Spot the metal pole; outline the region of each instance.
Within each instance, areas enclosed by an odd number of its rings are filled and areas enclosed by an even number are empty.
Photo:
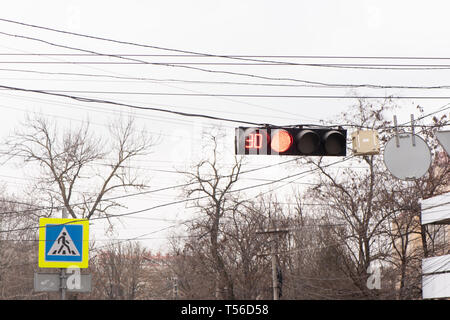
[[[394,121],[394,128],[396,143],[396,147],[399,148],[400,146],[399,140],[398,133],[397,118],[395,114],[393,117]]]
[[[66,278],[65,269],[63,268],[61,268],[60,282],[61,284],[61,300],[66,300]]]
[[[61,300],[66,300],[66,287],[67,289],[66,282],[66,278],[65,269],[63,268],[61,268],[60,282],[61,286]],[[62,219],[67,218],[68,215],[67,212],[66,208],[62,208]]]
[[[416,145],[415,140],[415,129],[414,120],[414,116],[413,114],[409,115],[411,116],[411,130],[412,144],[415,148]]]

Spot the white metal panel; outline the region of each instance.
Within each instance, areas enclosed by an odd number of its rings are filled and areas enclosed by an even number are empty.
[[[58,292],[61,288],[61,283],[60,274],[52,273],[34,273],[34,288],[35,292]],[[91,274],[81,274],[79,279],[78,288],[72,288],[66,285],[67,292],[76,292],[83,293],[92,291],[92,278]],[[72,276],[69,273],[67,276],[68,277]]]
[[[441,273],[439,274],[423,275],[422,282],[422,293],[423,299],[444,298],[450,298],[450,273]]]
[[[421,201],[421,206],[422,224],[428,224],[432,223],[439,224],[450,224],[450,193],[447,193],[427,199]]]
[[[54,274],[46,273],[35,273],[34,276],[34,291],[37,292],[56,292],[60,290],[60,275],[55,273]]]
[[[438,140],[443,147],[449,156],[450,154],[450,131],[446,130],[448,131],[440,131],[436,132],[436,136]]]
[[[450,272],[450,253],[449,255],[445,255],[441,256],[426,258],[422,260],[422,272],[423,274],[427,274],[439,272]]]

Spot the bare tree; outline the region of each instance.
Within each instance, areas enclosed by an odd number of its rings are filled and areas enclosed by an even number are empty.
[[[265,203],[261,197],[258,198],[250,200],[236,202],[234,208],[225,219],[226,222],[223,228],[223,232],[227,240],[224,244],[224,252],[233,275],[235,293],[238,299],[256,299],[266,295],[267,292],[271,292],[271,279],[270,275],[271,265],[270,259],[268,259],[266,254],[263,259],[261,255],[269,250],[270,244],[266,239],[258,234],[267,225],[270,220],[270,214],[260,206]]]
[[[145,295],[145,285],[146,279],[145,264],[147,252],[140,244],[131,242],[123,243],[110,243],[103,249],[98,251],[96,255],[91,261],[91,265],[90,269],[93,275],[93,286],[94,290],[91,295],[91,298],[99,299],[126,300],[142,299]]]
[[[379,156],[363,156],[356,159],[352,168],[338,171],[323,165],[323,159],[316,161],[310,161],[320,172],[317,185],[310,189],[310,196],[322,203],[321,212],[331,222],[344,222],[347,227],[336,234],[351,259],[344,260],[346,273],[350,276],[363,297],[372,298],[391,298],[396,296],[390,295],[387,290],[368,290],[366,283],[369,276],[367,271],[372,262],[388,262],[399,276],[399,281],[397,298],[408,298],[420,296],[420,259],[429,253],[429,243],[437,233],[420,225],[420,211],[419,200],[442,192],[448,184],[448,166],[436,171],[436,166],[430,169],[427,176],[413,181],[401,181],[393,178],[386,169]],[[389,128],[392,124],[385,118],[384,112],[392,108],[388,100],[376,106],[361,99],[351,114],[344,114],[344,120],[361,128],[373,128],[379,132],[381,141],[385,142],[393,133]],[[417,121],[416,126],[425,137],[428,144],[432,146],[432,150],[437,150],[436,142],[429,138],[433,135],[429,127]],[[432,127],[438,127],[445,123],[445,117],[439,120],[434,118]],[[361,166],[361,170],[356,170],[356,166]],[[433,157],[438,153],[433,151]]]
[[[34,204],[29,204],[25,201],[20,201],[16,198],[11,196],[7,196],[3,194],[0,198],[0,299],[37,299],[42,298],[42,294],[33,292],[32,282],[33,272],[36,269],[38,244],[36,233],[37,216],[29,214],[29,210],[33,210]]]
[[[217,150],[218,144],[217,137],[211,136],[212,152],[211,159],[201,160],[195,167],[192,172],[181,172],[188,177],[190,184],[185,191],[186,196],[193,198],[192,202],[195,207],[199,208],[204,217],[196,223],[196,227],[208,234],[208,244],[209,256],[217,277],[217,285],[216,283],[217,296],[226,299],[234,299],[235,297],[232,276],[229,272],[226,263],[226,259],[222,253],[223,245],[226,241],[226,237],[221,228],[225,214],[229,211],[235,209],[235,201],[231,196],[230,192],[232,187],[238,179],[241,168],[241,161],[235,158],[235,163],[229,172],[224,175],[220,167]]]
[[[262,210],[260,198],[250,200],[234,202],[235,207],[231,207],[232,202],[231,198],[229,208],[222,218],[219,228],[220,238],[218,244],[223,265],[226,271],[228,278],[227,288],[233,288],[233,299],[257,299],[270,296],[271,292],[271,262],[264,253],[270,251],[270,245],[265,238],[258,235],[258,231],[262,230],[267,223],[267,212]],[[216,259],[211,253],[210,228],[205,218],[200,217],[188,224],[188,237],[182,241],[178,240],[173,243],[171,270],[178,280],[178,287],[180,291],[180,297],[186,299],[230,298],[225,296],[228,290],[222,290],[218,287],[219,279]]]
[[[9,150],[10,158],[19,158],[24,165],[33,163],[38,165],[40,172],[34,192],[39,189],[51,207],[57,206],[64,207],[72,218],[89,218],[102,215],[107,216],[107,210],[113,207],[120,206],[120,202],[106,198],[113,191],[120,188],[143,188],[148,184],[129,165],[131,160],[148,154],[155,141],[143,130],[137,130],[135,122],[131,116],[127,119],[120,119],[109,126],[109,135],[106,139],[93,134],[88,122],[76,128],[61,129],[41,116],[37,115],[33,117],[28,116],[22,126],[12,136],[8,137],[5,143]]]
[[[390,262],[396,267],[397,283],[397,298],[402,299],[416,298],[421,296],[421,263],[423,258],[432,255],[445,254],[449,246],[440,240],[446,229],[441,226],[427,226],[421,225],[421,211],[419,200],[424,199],[450,191],[450,173],[449,158],[439,145],[434,133],[447,123],[447,116],[443,115],[440,119],[433,117],[431,126],[427,126],[421,121],[416,124],[420,129],[420,133],[431,150],[433,160],[427,174],[423,177],[408,183],[402,182],[391,182],[390,188],[383,191],[386,202],[391,204],[392,211],[400,213],[390,217],[390,224],[386,226],[386,234],[389,236],[394,253]],[[418,118],[423,118],[423,110],[419,106],[418,108],[422,115]]]
[[[360,290],[362,296],[373,298],[380,292],[368,289],[366,284],[369,276],[367,272],[372,263],[383,260],[386,256],[391,254],[390,248],[383,245],[383,224],[388,223],[388,219],[392,212],[387,209],[385,200],[380,192],[385,186],[389,185],[389,177],[385,174],[379,174],[385,172],[384,166],[377,156],[364,156],[353,161],[366,168],[357,171],[353,168],[338,171],[324,166],[322,157],[317,161],[310,161],[320,172],[317,185],[309,190],[311,197],[324,204],[321,208],[322,213],[329,223],[344,223],[346,227],[337,229],[336,236],[345,248],[349,258],[343,260],[344,271],[352,280],[356,288]],[[353,112],[343,115],[344,121],[351,123],[359,127],[378,129],[388,126],[390,122],[384,119],[383,113],[392,107],[388,100],[383,102],[380,107],[363,100],[359,100],[358,106],[354,106]],[[382,141],[386,133],[381,132]]]
[[[216,298],[217,282],[217,271],[214,267],[214,262],[211,257],[209,247],[210,247],[209,240],[205,233],[201,234],[199,228],[189,228],[188,233],[190,237],[181,242],[172,240],[171,247],[171,255],[173,258],[169,267],[170,273],[165,277],[176,277],[177,281],[178,299],[194,299],[198,300],[207,299],[212,299]]]
[[[432,118],[431,126],[426,126],[422,121],[417,124],[420,129],[420,132],[427,144],[430,148],[433,160],[427,174],[420,179],[416,179],[412,185],[411,188],[416,196],[415,206],[416,210],[415,215],[418,221],[421,221],[420,207],[418,203],[418,199],[426,199],[450,191],[450,160],[447,154],[441,147],[436,138],[436,131],[440,130],[443,126],[447,125],[449,120],[447,116],[445,114],[439,118],[435,117]],[[434,255],[440,251],[446,248],[436,244],[435,240],[442,234],[442,228],[431,226],[421,225],[420,233],[422,241],[422,245],[424,257]],[[423,116],[424,111],[420,106],[416,106]]]

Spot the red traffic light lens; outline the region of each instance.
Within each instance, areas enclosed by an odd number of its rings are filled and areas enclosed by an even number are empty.
[[[271,148],[276,152],[281,153],[287,151],[291,146],[293,142],[293,138],[291,134],[288,131],[284,130],[276,130],[274,134],[272,135]]]

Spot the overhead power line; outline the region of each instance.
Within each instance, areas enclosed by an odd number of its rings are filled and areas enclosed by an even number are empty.
[[[313,85],[360,88],[358,87],[380,88],[380,86],[367,84],[349,85],[344,85],[305,80],[292,78],[280,77],[272,77],[246,73],[236,72],[224,70],[214,70],[185,65],[179,65],[168,63],[155,63],[110,53],[102,53],[75,47],[59,44],[38,38],[4,32],[0,32],[0,34],[8,36],[21,38],[29,40],[36,41],[61,48],[78,51],[104,57],[116,58],[128,61],[151,65],[157,64],[163,66],[184,68],[211,73],[218,73],[237,76],[241,76],[267,80],[280,81],[290,81]],[[42,29],[76,36],[105,41],[129,45],[134,45],[148,48],[199,55],[200,56],[224,58],[238,60],[278,63],[280,63],[275,61],[258,60],[243,58],[238,58],[229,56],[208,54],[176,49],[173,49],[141,44],[104,38],[65,31],[39,26],[27,24],[15,21],[0,18],[0,21],[10,22],[30,27]]]
[[[178,111],[164,109],[160,108],[139,106],[130,104],[123,103],[107,100],[77,96],[59,93],[51,92],[43,90],[28,89],[8,86],[0,85],[0,89],[5,89],[15,91],[35,93],[60,97],[67,98],[79,101],[93,103],[98,103],[107,104],[126,107],[134,109],[155,111],[173,114],[181,116],[190,117],[195,117],[204,118],[212,120],[217,120],[229,122],[248,124],[255,125],[264,125],[264,124],[253,122],[226,118],[207,115],[203,114],[189,113]]]
[[[212,54],[210,55],[200,53],[194,54],[147,54],[125,53],[115,53],[122,56],[137,57],[178,57],[201,58],[215,57],[240,58],[276,58],[311,59],[349,59],[364,60],[368,59],[387,60],[450,60],[450,57],[401,56],[348,56],[326,55],[239,55],[235,54],[217,55]],[[47,53],[43,52],[41,53],[0,53],[0,56],[87,56],[87,57],[96,55],[92,54],[84,53],[86,54],[66,53]],[[166,48],[168,50],[172,50],[167,48]]]
[[[65,72],[54,72],[22,69],[0,68],[0,71],[14,72],[40,74],[43,75],[74,76],[94,78],[101,78],[136,81],[144,81],[160,83],[169,82],[192,84],[202,84],[225,85],[255,86],[268,87],[303,87],[332,89],[333,88],[359,88],[382,89],[450,89],[450,85],[411,86],[405,85],[387,85],[365,84],[330,84],[332,83],[324,84],[298,84],[276,83],[252,82],[222,81],[193,80],[183,79],[175,79],[171,78],[163,79],[144,77],[135,77],[100,74]],[[82,80],[76,80],[70,79],[67,81],[84,81]]]
[[[35,41],[49,45],[61,48],[89,53],[94,54],[98,56],[123,59],[123,60],[142,63],[143,64],[154,65],[154,63],[139,59],[125,57],[115,54],[110,54],[102,53],[75,47],[71,46],[63,45],[52,42],[38,38],[15,34],[12,34],[0,31],[0,35],[1,34],[12,37],[20,38],[28,40]],[[228,71],[224,70],[215,70],[196,67],[183,65],[161,64],[157,65],[163,66],[183,68],[193,70],[211,73],[217,73],[230,75],[237,76],[242,76],[255,78],[267,80],[282,81],[291,81],[304,83],[308,84],[323,85],[327,85],[319,82],[288,78],[281,78],[264,76],[252,74]],[[108,41],[116,42],[120,43],[120,41],[113,40],[107,39],[99,38],[97,39]],[[91,38],[91,35],[86,37]],[[84,35],[74,34],[80,36]],[[46,29],[48,28],[40,27]],[[67,33],[62,31],[60,32]]]
[[[78,33],[47,27],[22,22],[8,19],[0,18],[0,21],[43,30],[60,33],[68,35],[80,37],[126,45],[135,46],[146,48],[179,53],[183,56],[211,57],[238,60],[271,63],[281,63],[278,61],[271,61],[255,59],[250,58],[269,58],[267,57],[276,58],[285,58],[322,59],[382,59],[397,60],[406,59],[410,60],[414,59],[416,60],[420,59],[437,60],[450,59],[447,57],[423,57],[379,56],[343,56],[321,55],[286,55],[284,56],[280,55],[276,56],[274,55],[270,56],[258,55],[253,56],[249,55],[222,55],[186,50],[170,48],[133,42],[114,39]],[[145,55],[126,55],[129,56],[147,56]],[[119,55],[117,56],[125,57],[125,55]]]
[[[290,66],[317,67],[338,68],[361,69],[384,70],[435,70],[450,69],[450,64],[379,64],[357,63],[307,63],[285,62],[280,61],[278,62],[177,62],[155,62],[145,61],[146,64],[159,65],[167,66],[168,65],[177,66],[202,65],[223,66],[221,65],[230,66]],[[143,64],[141,62],[96,61],[13,61],[0,61],[0,64],[51,64],[90,65],[94,64],[103,65],[128,65]],[[104,55],[111,55],[116,58],[117,54],[101,54]],[[129,57],[121,55],[124,58]]]
[[[45,30],[64,34],[74,36],[103,41],[126,45],[143,47],[144,48],[154,49],[166,51],[175,52],[183,54],[191,54],[199,56],[209,57],[224,58],[228,59],[248,61],[267,62],[274,62],[272,61],[257,60],[251,59],[238,57],[234,57],[225,55],[218,55],[178,49],[168,48],[159,46],[143,44],[106,38],[102,37],[84,34],[67,31],[62,30],[48,27],[40,26],[12,20],[8,19],[0,18],[0,21],[16,24],[23,26]],[[98,54],[95,52],[90,52],[86,51],[87,53]],[[122,57],[119,55],[109,55],[111,56]]]
[[[248,124],[256,126],[274,126],[267,123],[258,123],[254,122],[207,115],[206,114],[188,113],[179,111],[169,110],[161,108],[141,106],[95,98],[83,97],[57,92],[89,92],[94,93],[94,91],[59,91],[55,90],[49,91],[43,90],[22,88],[0,85],[0,89],[16,91],[36,93],[53,96],[67,98],[83,102],[106,104],[126,107],[134,109],[155,111],[174,114],[176,115],[188,117],[196,117],[229,122]],[[325,96],[323,95],[313,96],[291,95],[293,96],[259,95],[232,95],[235,96],[260,97],[274,97],[324,99],[445,99],[449,101],[450,97],[442,96],[403,96],[399,97],[369,96]],[[169,95],[216,96],[213,94],[203,94],[165,93],[147,93],[144,94],[165,95]],[[343,124],[326,125],[308,124],[301,124],[303,125],[327,127],[333,127],[337,126],[348,127],[367,128],[362,126]],[[419,119],[424,118],[447,109],[442,107],[442,108]],[[298,124],[290,124],[290,126],[300,125]],[[108,92],[109,95],[114,92]],[[225,96],[220,94],[217,96]],[[410,122],[406,122],[404,125]]]
[[[142,195],[150,194],[162,191],[170,190],[188,186],[193,184],[189,182],[190,183],[185,183],[146,191],[142,191],[135,193],[127,194],[119,196],[111,197],[102,199],[101,202],[109,201],[132,197]],[[66,206],[60,206],[56,207],[52,206],[39,206],[31,204],[9,200],[0,200],[1,201],[12,203],[15,203],[23,205],[29,205],[38,209],[30,209],[19,211],[0,212],[0,215],[9,214],[14,214],[28,212],[53,209],[54,210],[62,209]],[[243,171],[238,174],[240,175],[257,171],[262,170],[292,162],[297,160],[296,157],[288,160],[281,162],[256,168]],[[81,203],[71,204],[71,207],[82,205],[86,203],[95,202],[94,200]],[[238,175],[233,173],[233,175],[219,176],[220,179],[224,178],[228,178]],[[202,181],[206,183],[214,180],[214,178]],[[280,180],[270,180],[270,183],[275,183]]]
[[[200,114],[195,114],[149,107],[144,107],[95,98],[73,96],[67,93],[98,94],[117,94],[124,95],[128,94],[141,95],[170,96],[182,96],[205,97],[233,97],[256,98],[285,98],[308,99],[412,99],[428,99],[432,100],[439,99],[450,99],[450,96],[424,96],[420,95],[414,96],[375,96],[363,95],[365,96],[345,95],[280,95],[258,94],[232,94],[210,93],[181,93],[159,92],[135,92],[113,91],[98,91],[76,90],[62,90],[40,89],[29,89],[0,85],[0,89],[38,93],[43,94],[69,98],[80,101],[101,103],[119,105],[144,110],[149,110],[172,113],[184,116],[209,118],[209,119],[257,125],[264,125],[264,124],[239,120],[211,116]]]

